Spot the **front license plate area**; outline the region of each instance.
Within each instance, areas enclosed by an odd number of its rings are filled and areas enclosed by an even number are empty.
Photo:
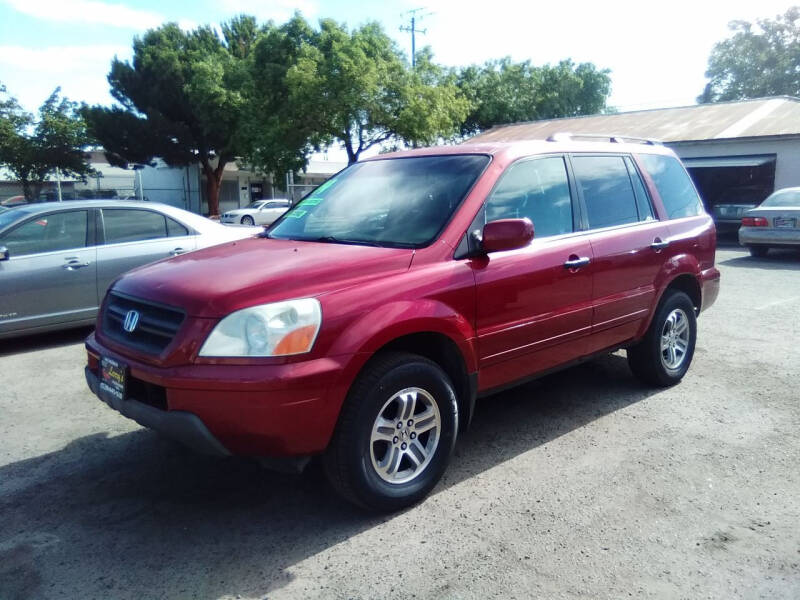
[[[127,373],[127,365],[117,360],[106,357],[102,357],[100,363],[99,395],[103,400],[112,405],[122,401],[125,397]]]
[[[795,228],[796,220],[795,218],[784,218],[778,217],[774,219],[774,226],[777,228]]]

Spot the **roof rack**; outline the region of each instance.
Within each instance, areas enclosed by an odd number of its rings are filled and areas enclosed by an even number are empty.
[[[622,135],[592,134],[594,133],[578,133],[558,132],[549,136],[546,141],[555,142],[561,142],[570,141],[576,138],[603,139],[613,143],[621,143],[632,142],[651,145],[663,145],[661,141],[653,139]]]

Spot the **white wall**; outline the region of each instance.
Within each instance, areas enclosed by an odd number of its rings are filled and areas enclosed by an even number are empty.
[[[800,139],[792,139],[745,141],[712,141],[685,143],[665,144],[674,150],[680,158],[716,157],[767,154],[776,154],[775,190],[787,187],[800,186]]]

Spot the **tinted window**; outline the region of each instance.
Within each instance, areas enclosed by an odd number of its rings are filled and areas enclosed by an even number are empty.
[[[650,200],[642,181],[640,175],[633,162],[629,157],[625,157],[625,161],[632,181],[635,194],[640,221],[650,220],[654,220],[654,214]]]
[[[87,211],[69,211],[49,214],[38,217],[19,226],[4,235],[0,243],[9,249],[10,256],[20,256],[38,253],[66,250],[85,247],[87,238]]]
[[[273,209],[276,208],[282,208],[286,207],[286,203],[280,202],[270,202],[266,204],[265,208]]]
[[[176,237],[189,235],[189,231],[186,227],[174,220],[166,216],[167,228],[169,237]]]
[[[668,214],[669,218],[678,218],[699,215],[703,213],[702,203],[688,175],[677,159],[671,156],[653,155],[639,155],[640,159],[653,180]]]
[[[103,209],[103,215],[105,235],[105,240],[107,244],[162,238],[167,237],[166,222],[164,215],[150,211],[131,209]]]
[[[574,156],[573,166],[578,185],[582,190],[587,212],[588,224],[590,228],[599,228],[634,223],[639,220],[637,205],[628,171],[623,158],[618,156]]]
[[[269,236],[281,239],[313,240],[331,243],[358,243],[400,247],[419,247],[429,244],[440,232],[489,161],[486,155],[450,155],[387,159],[356,163],[324,183],[287,212],[269,231]]]
[[[533,222],[537,238],[567,233],[573,231],[573,223],[571,199],[565,163],[563,157],[551,157],[514,163],[505,173],[486,204],[486,221],[513,218],[528,218]]]

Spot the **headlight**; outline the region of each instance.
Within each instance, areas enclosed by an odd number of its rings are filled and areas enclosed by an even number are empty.
[[[222,319],[207,338],[200,351],[199,356],[210,357],[282,356],[306,353],[312,348],[321,324],[321,308],[318,299],[307,298],[255,306],[234,312]]]

